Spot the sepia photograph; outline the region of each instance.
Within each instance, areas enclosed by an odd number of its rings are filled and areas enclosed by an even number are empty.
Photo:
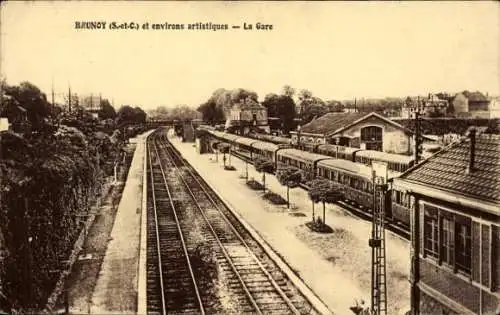
[[[164,315],[168,314],[415,315],[500,315],[500,3],[492,1],[93,1],[5,1],[0,4],[0,314],[109,314]]]

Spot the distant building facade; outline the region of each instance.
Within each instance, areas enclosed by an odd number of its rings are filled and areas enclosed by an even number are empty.
[[[488,118],[490,118],[489,107],[490,102],[486,96],[480,92],[474,92],[464,91],[456,94],[452,101],[455,114],[460,117]]]
[[[233,132],[244,135],[248,134],[252,130],[258,130],[266,133],[270,133],[270,129],[267,116],[267,109],[252,99],[247,99],[232,106],[225,124],[225,129],[230,132]]]
[[[98,113],[100,112],[101,108],[101,99],[102,99],[100,95],[95,95],[91,94],[91,95],[80,97],[79,106],[85,111],[91,114],[93,118],[98,118]]]
[[[401,118],[414,118],[417,111],[419,112],[421,116],[425,116],[429,117],[436,116],[446,116],[449,104],[448,100],[440,98],[435,94],[429,94],[427,98],[412,98],[408,97],[405,101],[401,109]]]

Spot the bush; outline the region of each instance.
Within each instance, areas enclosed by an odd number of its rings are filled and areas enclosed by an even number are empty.
[[[246,183],[247,187],[248,186],[254,190],[263,190],[264,188],[264,186],[258,182],[254,180],[251,180]]]
[[[278,205],[283,205],[287,204],[287,201],[279,195],[275,193],[269,191],[263,195],[263,198],[268,200],[272,202],[273,204]]]
[[[224,169],[230,171],[234,171],[237,169],[233,166],[231,165],[228,165],[224,166]]]
[[[76,128],[62,125],[56,132],[41,133],[29,140],[7,133],[3,133],[1,145],[4,149],[0,161],[0,176],[2,180],[0,195],[0,224],[5,250],[2,254],[5,258],[0,266],[0,290],[7,299],[0,299],[0,309],[12,311],[28,312],[29,309],[38,310],[43,307],[57,280],[58,274],[50,271],[62,268],[61,262],[69,257],[85,217],[78,217],[74,214],[86,214],[100,195],[105,176],[112,174],[114,161],[120,161],[122,141],[112,141],[106,133],[98,132],[88,127],[83,131]]]
[[[320,217],[318,217],[317,220],[311,222],[307,222],[306,225],[309,229],[315,232],[320,233],[332,233],[333,231],[333,229],[329,226],[323,223]]]

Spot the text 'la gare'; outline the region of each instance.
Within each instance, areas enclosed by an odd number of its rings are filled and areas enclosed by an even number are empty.
[[[256,23],[255,25],[255,29],[260,30],[271,30],[273,29],[273,25],[272,24],[268,24]],[[243,25],[243,29],[248,30],[253,30],[253,24],[248,23],[244,23]]]

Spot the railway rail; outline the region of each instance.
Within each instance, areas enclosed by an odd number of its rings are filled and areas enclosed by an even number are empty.
[[[155,314],[179,313],[200,314],[229,313],[233,312],[252,314],[319,314],[312,305],[297,289],[260,246],[207,184],[181,156],[165,137],[153,134],[148,142],[149,173],[148,177],[147,288],[147,303],[148,313]],[[204,253],[200,262],[200,253]],[[207,273],[211,273],[212,277],[207,277]]]

